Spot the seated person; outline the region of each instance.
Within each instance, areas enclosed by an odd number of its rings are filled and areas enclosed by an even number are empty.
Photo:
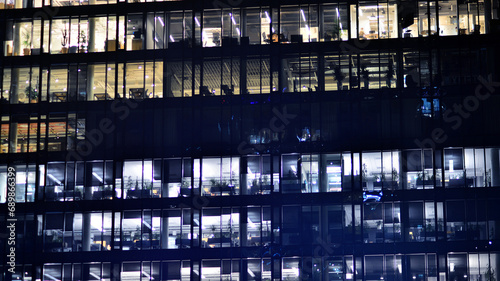
[[[220,46],[220,33],[218,32],[214,32],[213,35],[213,42],[216,46]]]
[[[362,38],[365,39],[366,38],[365,35],[364,28],[361,28],[359,32],[359,38],[362,39]]]

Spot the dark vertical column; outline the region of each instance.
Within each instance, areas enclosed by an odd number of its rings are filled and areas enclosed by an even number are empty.
[[[242,9],[242,12],[240,17],[240,21],[241,37],[246,37],[248,36],[247,31],[247,17],[246,10]]]
[[[246,207],[242,207],[240,211],[240,221],[241,245],[242,247],[247,246],[247,230],[248,212],[248,208]],[[246,275],[246,270],[245,273]]]
[[[116,222],[115,215],[117,212],[113,212],[112,210],[111,215],[111,237],[110,242],[111,250],[117,249],[121,249],[120,246],[120,242],[116,243],[115,238],[116,234],[115,225],[120,223],[121,222],[117,221]],[[120,218],[119,220],[121,220]]]
[[[491,161],[491,185],[495,187],[500,186],[500,176],[499,153],[499,149],[497,148],[492,148],[490,153]]]
[[[491,6],[492,8],[492,4],[491,0],[485,0],[484,3],[484,10],[485,16],[484,14],[485,22],[485,32],[487,35],[490,31],[490,22],[492,19],[492,11]]]
[[[319,192],[327,192],[328,182],[328,176],[326,172],[327,162],[328,162],[325,155],[324,154],[320,154],[320,165],[319,170],[320,174],[319,185]]]
[[[76,101],[78,89],[78,84],[77,80],[78,74],[78,68],[76,64],[72,64],[74,65],[70,65],[68,73],[68,101]]]
[[[168,216],[168,212],[164,211],[162,214],[161,231],[161,239],[160,237],[161,244],[161,248],[163,249],[167,249],[168,247],[168,235],[169,229]],[[181,223],[181,228],[182,226],[182,221]],[[180,240],[179,243],[181,242]]]
[[[398,50],[396,54],[396,70],[397,68],[396,75],[396,88],[400,88],[398,89],[404,88],[404,75],[403,58],[403,54],[402,50]]]
[[[329,234],[328,231],[328,206],[324,205],[323,205],[321,206],[320,207],[320,232],[320,239],[322,239],[324,241],[331,241],[329,240],[328,239]],[[313,241],[313,243],[318,243],[315,241]],[[323,253],[321,254],[325,254],[327,253]],[[323,249],[322,249],[323,251],[325,250]],[[354,217],[353,220],[354,222]]]
[[[194,281],[198,281],[201,280],[201,271],[200,260],[192,260],[191,263],[191,275],[190,280]]]
[[[93,178],[92,171],[92,163],[90,163],[86,162],[84,168],[85,166],[84,177],[84,199],[87,200],[92,200],[92,176]]]
[[[239,274],[240,276],[239,280],[243,281],[247,281],[248,279],[248,271],[247,273],[248,267],[248,261],[245,259],[241,259],[240,262]]]
[[[408,236],[406,235],[408,232],[407,227],[408,229],[409,215],[409,207],[408,202],[401,202],[400,205],[401,222],[400,226],[401,232],[401,241],[404,242],[408,240]],[[403,278],[403,280],[407,280],[405,279]]]
[[[17,127],[18,129],[18,124],[11,121],[9,128],[9,142],[10,146],[9,149],[9,153],[16,153],[17,151],[17,142],[18,138],[17,131],[18,133]]]
[[[166,160],[161,160],[163,161],[162,174],[162,184],[161,197],[163,198],[167,198],[168,196],[168,182],[170,182],[169,173],[170,169],[170,161]],[[182,175],[181,177],[181,193],[182,191]],[[181,165],[183,163],[180,161],[179,165]]]
[[[16,68],[12,68],[11,73],[11,85],[9,93],[9,100],[10,104],[17,104],[19,99],[19,94],[20,90],[19,88],[20,84],[21,84],[19,80],[20,70],[17,66]]]
[[[247,48],[243,47],[242,47],[242,51],[240,63],[240,94],[246,94],[248,93],[247,76],[247,59],[246,54]],[[244,44],[248,47],[248,37],[245,39],[242,38],[242,45]]]
[[[318,86],[317,90],[320,91],[324,91],[325,89],[325,61],[324,56],[323,54],[319,54],[317,60],[318,58],[318,69],[317,73],[318,81]]]
[[[83,213],[83,223],[82,244],[82,251],[90,251],[91,233],[91,213],[89,212],[85,212],[87,213]]]
[[[250,194],[250,193],[248,189],[248,157],[244,156],[242,156],[240,160],[240,181],[241,193],[242,195],[246,195]]]
[[[166,97],[173,97],[172,84],[174,76],[174,75],[167,62],[165,61],[164,60],[163,67],[163,88],[164,86],[163,93],[164,91]],[[181,85],[180,85],[181,87],[183,86]]]
[[[86,211],[83,215],[83,223],[82,246],[82,251],[90,251],[91,237],[91,213]],[[92,200],[92,163],[85,163],[84,182],[84,200]]]

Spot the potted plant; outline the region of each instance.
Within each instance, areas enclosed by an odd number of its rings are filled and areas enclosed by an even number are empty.
[[[65,29],[61,31],[62,35],[61,44],[62,48],[61,49],[61,53],[66,54],[68,53],[68,46],[67,48],[68,40],[68,33],[67,29]]]
[[[387,72],[386,73],[387,83],[387,87],[390,88],[391,88],[391,84],[394,77],[394,69],[393,62],[392,58],[390,59],[389,59]]]
[[[484,182],[485,187],[491,187],[491,169],[488,169],[488,171],[486,171],[485,176],[485,184]]]
[[[87,52],[87,38],[86,34],[84,30],[81,30],[79,37],[79,47],[80,47],[79,51],[80,53],[84,53]]]
[[[361,66],[361,76],[362,76],[364,81],[364,85],[365,89],[369,89],[369,72],[366,64],[365,64]]]
[[[31,103],[37,103],[38,93],[37,89],[30,86],[28,86],[25,89],[25,93],[27,98],[28,97]]]
[[[145,197],[150,198],[152,194],[153,184],[152,182],[145,182],[143,183],[142,192],[142,196],[147,196]]]
[[[392,169],[392,181],[397,182],[399,179],[399,175],[396,169]]]
[[[484,274],[484,275],[486,279],[487,280],[492,281],[496,281],[496,276],[495,278],[496,274],[495,271],[490,265],[489,263],[487,266],[487,270]]]
[[[24,32],[22,36],[23,53],[26,57],[26,55],[30,55],[31,47],[31,40],[30,33],[28,32]]]
[[[367,166],[364,162],[362,165],[361,175],[362,179],[365,182],[366,181],[368,176]]]
[[[215,238],[219,238],[219,234],[218,236],[219,232],[218,233],[217,229],[215,225],[211,225],[210,230],[211,228],[212,233],[212,237]]]
[[[332,69],[334,70],[334,75],[335,79],[337,82],[337,90],[342,90],[342,83],[345,78],[345,75],[342,73],[341,68],[340,66],[336,66]]]

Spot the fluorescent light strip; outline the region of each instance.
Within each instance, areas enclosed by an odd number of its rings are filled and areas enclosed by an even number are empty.
[[[102,183],[103,183],[103,179],[95,172],[93,172],[92,175]]]
[[[256,276],[255,275],[250,268],[247,268],[247,272],[249,273],[252,278]]]
[[[248,225],[249,223],[251,228],[256,228],[256,227],[255,223],[252,222],[250,218],[248,218]]]
[[[154,280],[153,276],[152,278],[151,275],[144,271],[142,271],[142,274],[146,276],[148,279],[153,280]]]
[[[57,279],[51,275],[50,274],[44,273],[44,277],[45,276],[52,280],[57,281],[59,280]]]
[[[160,17],[157,17],[160,22],[162,25],[163,26],[165,26],[164,23]]]
[[[306,23],[307,21],[303,10],[301,9],[300,11],[303,19]]]
[[[267,11],[265,11],[266,18],[268,19],[269,23],[271,23],[271,20]]]
[[[200,27],[201,26],[199,20],[198,21],[197,17],[195,17],[195,21],[198,27]]]
[[[176,42],[175,41],[172,35],[169,36],[169,37],[172,42]]]
[[[94,276],[92,277],[99,279],[97,280],[101,280],[101,277],[97,275],[94,273],[90,272],[89,275]]]
[[[61,181],[60,181],[51,174],[48,174],[48,177],[54,181],[59,185],[62,185]]]

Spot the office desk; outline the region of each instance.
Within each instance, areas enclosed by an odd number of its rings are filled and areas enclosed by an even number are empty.
[[[431,29],[430,33],[428,30],[423,30],[421,33],[421,35],[426,36],[430,35],[428,34],[432,35],[436,35],[437,33],[436,31],[432,31]]]
[[[68,92],[54,92],[53,95],[52,99],[53,103],[55,101],[65,102],[66,101],[67,93]]]
[[[142,50],[142,39],[134,38],[132,41],[132,50]]]
[[[100,93],[98,94],[94,94],[95,99],[98,100],[104,100],[108,99],[108,100],[112,98],[106,93]]]
[[[145,92],[144,88],[130,88],[129,91],[129,98],[134,99],[143,99],[145,95],[146,90]]]
[[[272,33],[267,35],[267,38],[264,38],[264,42],[269,43],[273,42],[275,43],[280,42],[284,42],[286,41],[283,34]]]

